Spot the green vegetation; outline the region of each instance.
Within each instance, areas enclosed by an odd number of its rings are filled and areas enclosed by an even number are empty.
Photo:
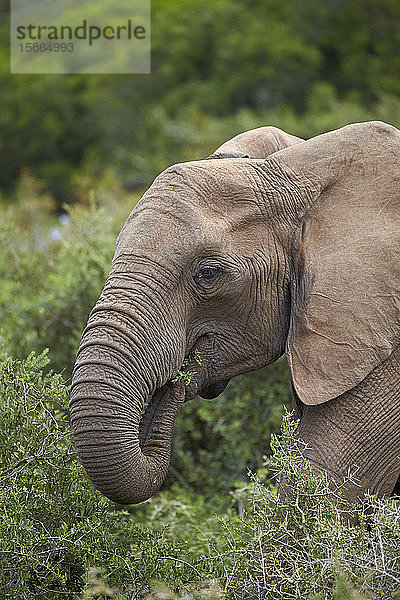
[[[188,357],[186,357],[181,366],[181,368],[176,376],[172,381],[174,384],[178,381],[183,380],[185,387],[189,385],[194,375],[196,375],[196,370],[188,370],[188,368],[192,363],[200,365],[202,364],[201,356],[199,350],[196,349],[193,356],[191,353]]]
[[[272,438],[272,454],[262,473],[262,480],[253,475],[250,483],[237,490],[223,516],[213,517],[204,498],[177,486],[136,507],[117,507],[94,490],[78,461],[69,432],[67,416],[67,388],[61,376],[43,371],[49,358],[43,353],[39,356],[32,354],[24,361],[4,359],[0,367],[1,418],[0,423],[0,596],[5,600],[26,599],[56,600],[63,598],[213,599],[220,598],[305,598],[316,600],[328,598],[396,598],[400,588],[400,504],[393,500],[380,501],[368,497],[367,505],[373,512],[368,524],[362,513],[345,505],[339,494],[329,489],[325,478],[311,475],[291,456],[291,440],[296,423],[284,417],[282,435]],[[285,519],[275,520],[277,503],[276,488],[268,480],[279,475],[286,480]],[[360,519],[357,526],[347,526],[338,513],[343,508]]]
[[[65,203],[80,201],[82,196],[76,185],[77,176],[97,178],[110,167],[127,189],[146,187],[157,173],[172,163],[206,156],[226,139],[243,130],[271,123],[302,137],[308,137],[351,122],[378,118],[400,126],[399,40],[400,4],[394,0],[348,2],[344,0],[285,0],[244,0],[240,2],[229,0],[152,0],[152,75],[106,76],[8,75],[7,2],[0,1],[0,20],[3,13],[0,37],[4,41],[0,50],[0,154],[1,160],[0,189],[9,197],[26,169],[43,182],[45,190],[55,198],[59,208]],[[102,13],[105,2],[97,2],[93,10]]]
[[[192,568],[179,560],[184,550],[181,545],[169,542],[162,526],[157,530],[142,529],[126,512],[117,509],[99,493],[94,491],[79,463],[72,445],[67,418],[67,388],[59,375],[43,374],[41,369],[47,362],[45,355],[34,356],[32,353],[24,363],[7,360],[1,366],[0,381],[2,402],[1,411],[0,451],[1,455],[0,528],[0,589],[2,598],[30,598],[51,599],[64,597],[64,592],[75,593],[81,592],[90,567],[98,567],[112,584],[123,584],[125,592],[133,595],[137,588],[142,592],[149,589],[149,582],[154,578],[185,582],[190,581]]]
[[[178,480],[189,489],[205,495],[217,508],[221,505],[219,498],[225,499],[231,490],[242,485],[247,478],[247,470],[256,471],[263,465],[271,432],[278,432],[284,407],[290,406],[289,386],[286,362],[283,360],[262,370],[233,380],[221,396],[212,400],[205,400],[198,398],[184,405],[178,415],[175,429],[172,464],[168,481]]]
[[[115,245],[115,239],[121,223],[129,211],[125,208],[124,215],[120,216],[121,208],[117,211],[117,224],[105,202],[100,210],[96,210],[94,203],[89,206],[79,205],[70,211],[70,220],[64,225],[48,220],[43,222],[46,216],[41,198],[26,187],[36,184],[31,178],[24,182],[24,202],[17,203],[0,213],[0,242],[2,249],[0,257],[0,308],[2,316],[1,334],[10,354],[17,357],[26,356],[32,350],[39,352],[46,347],[51,348],[52,368],[70,375],[77,347],[89,312],[95,303],[108,273]],[[101,202],[102,191],[93,191],[93,197]],[[50,236],[55,231],[58,238],[53,241]]]

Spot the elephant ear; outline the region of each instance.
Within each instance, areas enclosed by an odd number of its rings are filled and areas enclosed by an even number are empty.
[[[295,147],[286,149],[272,157],[296,184],[298,203],[297,218],[301,224],[293,255],[291,323],[287,343],[287,356],[295,390],[305,405],[316,405],[341,395],[358,384],[376,367],[388,358],[400,340],[400,131],[379,121],[352,125],[311,139]]]
[[[286,133],[278,128],[270,126],[266,126],[251,130],[240,134],[229,140],[223,144],[209,156],[207,158],[211,159],[220,158],[242,158],[263,159],[272,154],[285,148],[303,141],[302,139]]]

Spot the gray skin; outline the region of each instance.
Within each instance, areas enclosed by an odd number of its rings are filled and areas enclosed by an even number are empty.
[[[244,133],[223,145],[208,159],[169,167],[154,182],[128,218],[118,238],[110,273],[100,298],[91,313],[77,355],[71,393],[71,423],[79,455],[92,481],[108,498],[124,504],[144,501],[158,491],[168,471],[173,423],[182,403],[198,394],[208,397],[218,396],[232,376],[264,367],[286,352],[294,390],[294,401],[300,421],[297,436],[307,444],[306,455],[315,471],[327,472],[334,482],[341,483],[349,471],[357,471],[358,486],[350,481],[343,487],[350,501],[360,499],[367,489],[380,495],[391,494],[400,472],[400,269],[399,265],[400,231],[400,132],[381,122],[356,124],[303,141],[270,126]],[[196,349],[201,353],[201,365],[194,362],[186,368],[196,373],[186,388],[182,380],[172,383],[186,357],[193,356]],[[144,402],[150,395],[151,401],[143,413]]]

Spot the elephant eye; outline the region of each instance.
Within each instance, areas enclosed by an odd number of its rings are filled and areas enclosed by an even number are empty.
[[[215,280],[222,271],[221,267],[213,266],[205,266],[200,268],[194,276],[195,283],[199,285],[209,283]]]

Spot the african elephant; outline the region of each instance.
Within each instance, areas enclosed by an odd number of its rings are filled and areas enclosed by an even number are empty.
[[[247,132],[224,144],[207,159],[174,165],[159,175],[128,218],[119,235],[109,277],[87,323],[77,355],[71,391],[71,421],[77,449],[91,480],[107,497],[122,503],[142,502],[158,491],[167,473],[174,420],[183,402],[199,394],[209,398],[219,394],[231,377],[266,366],[286,352],[300,422],[296,433],[307,445],[306,455],[314,469],[325,472],[337,483],[355,466],[359,485],[349,482],[345,489],[349,500],[360,498],[367,489],[380,495],[391,494],[400,472],[400,134],[396,128],[377,121],[350,125],[305,141],[268,126]],[[195,374],[188,385],[176,376],[188,356]]]

